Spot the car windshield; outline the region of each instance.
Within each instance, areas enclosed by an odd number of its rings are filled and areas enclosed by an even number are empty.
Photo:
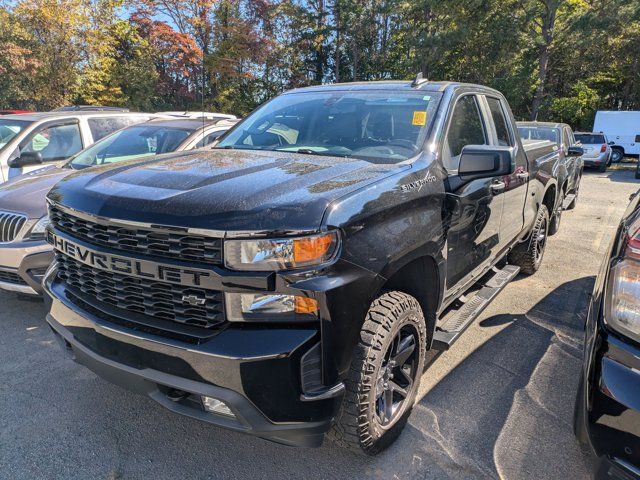
[[[561,143],[559,142],[560,134],[559,129],[551,127],[541,127],[537,126],[535,127],[518,127],[518,129],[521,139],[526,140],[548,140],[557,144]]]
[[[385,163],[400,162],[416,155],[421,149],[436,111],[440,93],[410,92],[403,93],[385,92],[330,91],[297,93],[281,95],[258,109],[221,140],[216,148],[280,151],[328,156],[352,157]]]
[[[33,122],[27,121],[8,119],[0,119],[0,151],[19,134]]]
[[[607,143],[603,134],[575,134],[576,141],[580,142],[584,145],[589,144],[605,144]]]
[[[69,162],[68,167],[75,169],[80,169],[92,166],[117,162],[152,155],[173,152],[196,130],[183,127],[176,127],[144,124],[129,127],[118,131],[79,153]]]

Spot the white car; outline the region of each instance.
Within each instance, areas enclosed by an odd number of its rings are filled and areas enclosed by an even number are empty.
[[[593,132],[599,132],[605,134],[612,149],[612,162],[619,162],[625,155],[640,156],[640,111],[598,111],[595,118]]]
[[[130,125],[146,121],[159,115],[144,113],[138,113],[87,111],[78,111],[74,112],[43,112],[1,116],[0,121],[0,183],[48,163],[54,163],[65,160],[102,138],[117,130]]]

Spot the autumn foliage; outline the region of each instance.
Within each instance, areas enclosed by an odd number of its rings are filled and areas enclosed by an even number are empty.
[[[410,78],[420,70],[429,78],[483,83],[504,91],[519,118],[559,119],[589,129],[596,109],[640,109],[640,0],[337,0],[14,0],[0,5],[0,108],[28,108],[47,109],[69,103],[119,105],[141,110],[188,109],[202,108],[243,114],[284,89],[324,82]]]

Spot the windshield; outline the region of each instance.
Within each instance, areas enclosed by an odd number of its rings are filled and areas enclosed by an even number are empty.
[[[560,137],[559,133],[559,129],[550,127],[517,127],[522,140],[548,140],[558,144],[560,143],[559,139]]]
[[[126,160],[175,151],[196,129],[149,125],[142,125],[129,127],[118,131],[79,153],[68,165],[72,168],[79,169],[97,165],[119,162]]]
[[[16,120],[10,119],[0,119],[0,151],[19,134],[33,122],[27,121]]]
[[[603,134],[575,134],[575,140],[584,144],[603,144],[607,143]]]
[[[331,91],[287,94],[277,97],[260,108],[222,139],[216,148],[227,148],[257,150],[271,150],[330,156],[354,157],[385,163],[393,163],[405,160],[417,154],[421,148],[437,108],[440,93],[408,92],[404,93],[382,92]]]

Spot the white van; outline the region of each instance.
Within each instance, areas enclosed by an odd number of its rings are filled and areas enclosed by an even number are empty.
[[[595,118],[593,132],[601,132],[605,134],[612,148],[612,162],[618,162],[626,155],[636,156],[640,155],[640,111],[598,111]]]
[[[0,183],[7,181],[11,178],[39,167],[46,163],[54,163],[64,160],[109,134],[126,126],[149,120],[157,115],[145,113],[137,113],[86,111],[62,112],[42,112],[1,116],[0,121]]]

